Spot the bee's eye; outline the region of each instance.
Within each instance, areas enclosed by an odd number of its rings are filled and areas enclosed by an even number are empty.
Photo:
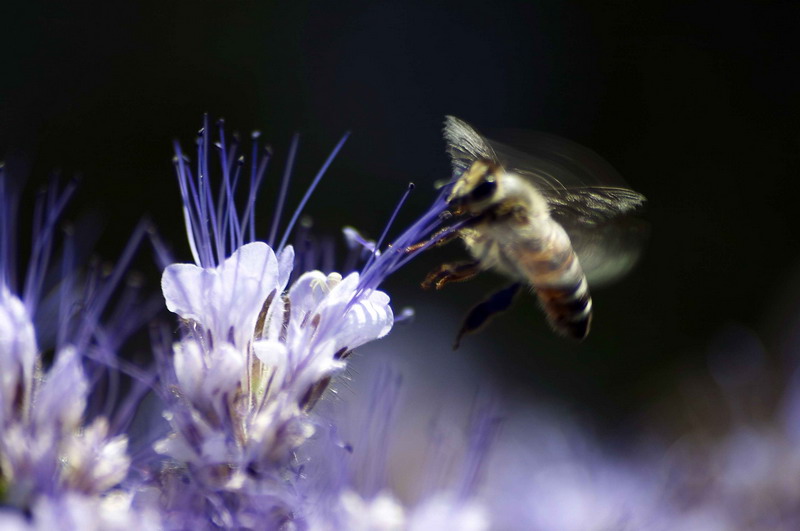
[[[486,179],[472,190],[470,194],[470,199],[477,201],[481,201],[486,199],[493,195],[496,189],[497,185],[494,179]]]

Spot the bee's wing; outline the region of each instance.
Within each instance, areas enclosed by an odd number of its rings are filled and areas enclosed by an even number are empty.
[[[573,247],[591,287],[596,287],[611,283],[631,270],[640,258],[644,242],[649,234],[648,225],[643,221],[627,215],[622,215],[611,218],[601,219],[587,223],[580,218],[559,216],[555,211],[551,211],[552,217],[563,226],[570,238]]]
[[[547,200],[551,217],[565,228],[589,282],[592,287],[610,283],[629,272],[639,259],[648,232],[646,223],[630,215],[641,209],[646,200],[644,196],[626,187],[622,178],[611,165],[594,152],[578,144],[562,138],[542,133],[526,134],[529,140],[525,147],[534,152],[529,156],[494,141],[487,141],[500,162],[505,168],[530,180]]]
[[[530,180],[547,200],[551,217],[565,228],[589,282],[592,287],[610,283],[629,272],[639,259],[648,230],[645,223],[630,215],[641,209],[646,200],[643,195],[624,187],[624,182],[611,165],[594,152],[576,143],[551,135],[537,134],[538,141],[529,145],[536,148],[535,154],[528,158],[494,141],[490,145],[505,168]]]
[[[641,194],[624,188],[608,187],[584,187],[576,188],[542,190],[550,208],[550,214],[567,232],[589,282],[594,287],[612,282],[632,269],[640,257],[644,242],[649,232],[647,224],[631,215],[641,208],[646,199]]]
[[[555,135],[540,132],[516,130],[504,130],[503,139],[513,143],[517,148],[483,136],[467,123],[455,116],[446,116],[443,131],[447,151],[453,165],[453,177],[458,178],[477,159],[487,159],[502,166],[507,170],[523,175],[532,180],[538,189],[564,190],[573,188],[602,187],[627,188],[623,179],[613,167],[595,152],[579,144]]]
[[[458,118],[447,115],[445,119],[443,134],[446,144],[446,150],[451,159],[454,180],[460,177],[472,164],[476,159],[487,159],[499,164],[499,160],[488,140],[483,137],[468,124]]]
[[[484,137],[460,119],[448,115],[445,121],[444,135],[452,162],[454,176],[458,177],[478,158],[488,159],[531,181],[547,200],[552,217],[565,228],[591,285],[595,286],[613,281],[631,269],[638,259],[647,233],[646,224],[628,215],[643,207],[644,196],[627,188],[618,172],[606,161],[595,152],[579,144],[557,136],[538,132],[515,132],[511,134],[517,145],[524,146],[522,151]]]

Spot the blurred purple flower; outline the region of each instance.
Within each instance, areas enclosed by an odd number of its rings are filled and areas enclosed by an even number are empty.
[[[39,196],[34,211],[32,249],[23,283],[19,286],[16,277],[17,257],[15,253],[17,196],[0,167],[0,477],[4,504],[16,509],[6,509],[0,517],[8,525],[47,528],[47,522],[64,524],[59,515],[68,513],[95,526],[110,527],[111,520],[104,520],[104,507],[116,504],[121,491],[112,490],[127,479],[131,462],[127,436],[123,432],[132,410],[114,398],[119,375],[118,347],[136,326],[137,320],[124,315],[134,307],[136,297],[130,288],[113,310],[107,302],[116,290],[127,261],[125,256],[109,276],[97,270],[78,270],[74,243],[68,234],[57,249],[56,226],[75,185],[59,188],[56,181]],[[117,522],[132,522],[138,517],[126,508],[112,517]],[[135,392],[128,397],[128,406],[135,403],[142,394]],[[141,229],[126,251],[128,257],[141,235]],[[49,262],[58,250],[61,263],[54,266]],[[147,309],[139,307],[141,317],[148,315]],[[29,512],[31,520],[22,516],[19,510]],[[102,381],[105,392],[95,386]],[[50,344],[40,346],[40,337]],[[107,311],[112,317],[101,318]]]
[[[692,412],[702,418],[703,408],[710,408],[712,421],[701,422],[695,430],[683,435],[669,450],[664,459],[664,467],[668,472],[664,495],[674,507],[679,529],[796,529],[800,527],[800,455],[796,428],[800,411],[800,381],[797,376],[797,352],[785,352],[784,364],[794,367],[795,374],[783,381],[783,375],[770,370],[764,344],[754,332],[742,326],[728,326],[717,334],[711,347],[710,368],[717,385],[698,389],[689,398],[694,407]],[[715,393],[721,393],[721,402]]]
[[[325,403],[318,422],[323,432],[299,450],[298,457],[303,466],[305,480],[297,483],[306,500],[304,511],[312,528],[324,530],[417,530],[456,529],[475,531],[489,529],[490,516],[486,507],[478,497],[478,488],[499,427],[499,420],[491,404],[482,403],[473,407],[469,429],[465,432],[450,419],[440,419],[420,433],[405,433],[397,415],[409,414],[399,374],[385,364],[359,365],[361,387],[368,387],[367,391],[352,402]],[[403,440],[421,438],[421,452],[407,456]],[[419,415],[419,404],[414,403],[409,409]],[[398,469],[394,467],[398,458],[404,464]],[[451,400],[465,398],[451,394]]]

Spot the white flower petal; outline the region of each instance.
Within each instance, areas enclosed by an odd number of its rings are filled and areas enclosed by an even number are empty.
[[[15,296],[4,286],[0,286],[0,398],[2,402],[0,414],[11,415],[12,404],[17,401],[17,394],[22,386],[26,402],[29,398],[37,349],[34,327],[23,302]]]
[[[327,297],[326,302],[329,305],[348,303],[352,298],[358,286],[359,280],[360,278],[358,272],[352,272],[335,285]]]
[[[201,345],[195,341],[187,340],[181,343],[177,343],[173,346],[174,358],[173,363],[176,376],[179,384],[183,392],[188,398],[193,399],[202,389],[202,384],[204,379],[205,367]]]
[[[127,475],[131,459],[127,454],[128,437],[120,436],[108,438],[109,425],[105,417],[98,417],[81,433],[75,434],[66,440],[62,454],[60,458],[62,462],[61,473],[64,482],[73,489],[88,493],[101,494],[124,480]]]
[[[265,365],[272,368],[274,372],[271,377],[271,386],[282,386],[284,382],[284,378],[288,371],[288,349],[283,343],[273,340],[263,340],[253,344],[254,353],[259,360]],[[266,386],[266,382],[263,382],[263,386]]]
[[[203,463],[206,465],[211,464],[225,463],[231,461],[231,454],[229,450],[227,435],[221,432],[216,432],[204,438],[202,446]]]
[[[272,290],[278,291],[278,262],[271,248],[262,242],[253,242],[240,248],[215,269],[205,269],[189,264],[174,264],[167,267],[162,276],[162,290],[169,310],[184,318],[197,322],[212,333],[216,341],[230,341],[242,348],[252,336],[255,324],[264,302]]]
[[[294,264],[295,253],[292,246],[288,245],[282,250],[280,252],[277,257],[278,263],[278,292],[282,292],[286,288],[292,272]]]
[[[366,297],[351,305],[352,300],[356,292],[359,278],[357,273],[352,273],[342,280],[331,292],[328,297],[320,306],[317,311],[321,314],[323,325],[326,332],[335,335],[336,350],[343,348],[353,349],[375,339],[385,336],[392,328],[394,321],[393,313],[389,304],[390,299],[384,292],[374,291]],[[335,327],[330,326],[335,322]]]
[[[63,493],[57,496],[40,496],[32,506],[30,519],[25,529],[35,530],[76,529],[91,531],[123,531],[133,529],[144,531],[163,529],[158,510],[154,504],[145,505],[139,500],[133,508],[132,494],[120,491],[113,491],[104,496],[89,496],[74,492]]]
[[[354,491],[345,491],[340,498],[340,505],[344,527],[356,531],[399,531],[406,528],[405,515],[403,507],[391,494],[383,492],[378,494],[374,499],[367,501]]]
[[[208,355],[209,361],[205,377],[204,388],[206,395],[212,395],[227,392],[234,392],[236,387],[245,375],[245,361],[244,354],[239,350],[225,343],[222,347],[215,348],[213,352]]]
[[[218,287],[218,303],[228,303],[216,306],[222,310],[221,319],[224,328],[232,327],[236,329],[236,334],[243,336],[235,344],[242,348],[252,336],[256,321],[264,303],[270,292],[278,289],[278,265],[277,260],[271,248],[262,242],[253,242],[240,248],[218,268],[223,282]]]
[[[327,275],[319,271],[304,272],[291,287],[289,291],[289,298],[291,302],[293,315],[297,316],[301,316],[309,312],[314,312],[322,301],[325,300],[328,293],[326,290],[327,284]]]
[[[286,364],[288,354],[286,345],[276,340],[265,340],[256,342],[253,346],[255,355],[266,365],[276,367],[285,366]]]
[[[427,499],[414,510],[408,526],[409,531],[424,531],[438,529],[457,529],[463,531],[483,531],[490,528],[490,520],[486,508],[477,503],[459,499],[445,494],[439,494]]]
[[[191,264],[172,264],[167,267],[162,275],[162,291],[168,310],[179,315],[185,319],[203,323],[208,320],[206,304],[211,283],[213,282],[214,272]]]
[[[343,334],[341,341],[343,346],[353,349],[375,339],[382,338],[390,332],[394,322],[394,318],[392,310],[388,303],[388,296],[381,292],[374,292],[369,299],[355,304],[347,311],[343,328],[348,334]]]
[[[197,458],[195,451],[190,446],[184,438],[172,433],[169,437],[156,441],[153,445],[154,451],[160,454],[169,456],[178,461],[185,462],[192,462]]]
[[[342,370],[346,367],[346,362],[334,359],[334,354],[342,347],[337,347],[336,338],[330,338],[321,344],[316,345],[314,355],[305,359],[301,371],[296,372],[292,380],[293,390],[298,399],[304,395],[310,387],[324,379],[329,377]]]
[[[88,383],[82,367],[80,357],[73,348],[69,347],[58,351],[54,364],[48,372],[37,394],[36,406],[33,410],[33,420],[41,428],[49,426],[59,426],[61,430],[68,431],[77,429],[85,410],[88,391]]]

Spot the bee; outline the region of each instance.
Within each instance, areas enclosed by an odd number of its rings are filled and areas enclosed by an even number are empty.
[[[444,229],[450,236],[435,236],[438,244],[460,237],[472,257],[471,261],[444,264],[427,275],[422,287],[440,289],[449,282],[468,280],[484,270],[493,270],[515,281],[513,285],[499,292],[474,308],[468,316],[457,339],[483,325],[491,315],[506,309],[521,286],[527,284],[535,293],[551,327],[561,335],[581,340],[588,335],[592,320],[592,300],[588,285],[607,283],[628,271],[638,258],[643,231],[641,225],[632,224],[628,215],[643,206],[646,197],[625,187],[611,185],[621,180],[615,170],[597,154],[577,144],[555,136],[538,133],[529,135],[525,154],[484,137],[464,121],[447,115],[443,132],[453,169],[453,178],[448,185],[447,200],[449,214],[461,222],[456,230]]]

